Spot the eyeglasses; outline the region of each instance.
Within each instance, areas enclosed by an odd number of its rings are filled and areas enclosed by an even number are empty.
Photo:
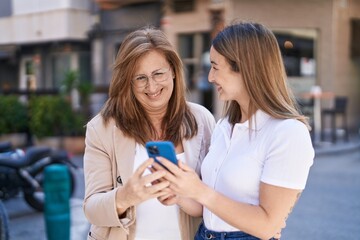
[[[167,74],[170,70],[170,68],[166,69],[161,69],[157,71],[152,73],[151,76],[148,76],[144,74],[140,75],[138,75],[133,79],[133,83],[136,87],[141,88],[146,87],[149,83],[149,78],[150,78],[157,83],[163,82],[167,80],[168,79]]]

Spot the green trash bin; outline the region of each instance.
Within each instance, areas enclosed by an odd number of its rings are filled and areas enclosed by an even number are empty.
[[[67,166],[62,164],[53,164],[45,167],[44,178],[45,206],[44,211],[45,217],[47,240],[70,240],[70,224],[71,220],[70,216],[70,191],[71,187],[69,170]]]

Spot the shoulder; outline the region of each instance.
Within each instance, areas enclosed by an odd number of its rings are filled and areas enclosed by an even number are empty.
[[[87,124],[86,131],[86,142],[87,146],[94,146],[99,149],[100,145],[103,150],[104,148],[104,152],[111,153],[113,152],[116,146],[117,149],[122,148],[127,148],[135,146],[135,142],[133,138],[125,136],[123,132],[117,127],[114,119],[110,118],[108,122],[105,125],[104,118],[100,115],[102,114],[98,114],[92,118]]]
[[[103,118],[100,113],[96,115],[91,119],[90,120],[87,124],[88,125],[98,125],[98,124],[103,122]]]
[[[104,119],[100,113],[96,115],[87,123],[87,129],[91,128],[97,132],[104,133],[110,130],[111,131],[116,125],[114,119],[111,118],[107,124],[106,125]]]
[[[271,118],[267,125],[266,130],[267,140],[270,145],[275,146],[279,146],[284,147],[285,145],[289,147],[291,146],[297,148],[301,146],[312,150],[312,143],[309,131],[305,124],[298,120],[294,119],[277,119]]]
[[[305,124],[298,120],[294,119],[277,119],[271,118],[270,120],[270,124],[272,129],[276,130],[277,133],[282,134],[288,135],[293,134],[298,134],[302,135],[303,134],[307,135],[309,132],[309,131]]]

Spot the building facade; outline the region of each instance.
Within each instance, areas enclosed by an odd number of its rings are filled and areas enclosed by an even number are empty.
[[[218,26],[229,24],[235,19],[261,22],[273,30],[278,39],[283,55],[288,75],[288,81],[295,94],[300,97],[304,93],[310,92],[313,86],[319,86],[323,92],[330,92],[336,96],[347,96],[349,100],[347,111],[349,128],[358,131],[360,124],[360,73],[360,35],[360,0],[306,0],[302,1],[288,0],[195,0],[182,2],[192,3],[190,10],[182,12],[175,12],[171,7],[167,7],[164,16],[166,24],[162,26],[181,54],[189,50],[182,49],[183,35],[191,35],[194,53],[188,62],[197,66],[196,70],[190,81],[198,81],[201,68],[202,45],[203,41],[199,35],[216,32]],[[221,104],[214,100],[214,114],[219,117],[221,113]],[[331,99],[324,98],[320,101],[323,107],[327,107],[333,104]],[[284,42],[291,42],[290,46]],[[172,0],[166,3],[171,5]]]
[[[144,25],[152,25],[163,29],[177,49],[185,64],[189,100],[201,103],[212,111],[218,119],[221,115],[222,105],[217,99],[216,93],[207,80],[209,65],[208,51],[210,47],[212,37],[223,27],[235,19],[261,22],[273,30],[278,40],[284,59],[290,85],[297,97],[309,92],[317,85],[324,92],[329,92],[337,96],[347,96],[349,100],[347,112],[349,129],[358,131],[360,124],[360,34],[360,0],[274,0],[270,1],[264,0],[61,0],[57,1],[35,0],[1,0],[0,5],[0,69],[0,92],[9,89],[16,89],[58,88],[64,72],[69,69],[78,70],[83,79],[92,82],[96,89],[92,97],[92,113],[97,113],[106,99],[108,87],[111,80],[113,63],[120,45],[126,34]],[[331,99],[324,98],[320,102],[324,108],[333,104]]]
[[[2,33],[0,35],[0,92],[7,92],[35,90],[55,90],[59,88],[64,78],[67,71],[72,70],[78,71],[82,81],[91,81],[90,70],[90,43],[87,35],[92,25],[92,18],[91,9],[92,1],[88,0],[61,0],[57,1],[35,0],[2,0],[0,3],[0,28]]]

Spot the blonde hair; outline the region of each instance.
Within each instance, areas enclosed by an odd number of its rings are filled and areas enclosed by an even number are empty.
[[[217,52],[224,56],[230,65],[233,71],[241,73],[245,86],[250,98],[249,106],[247,110],[250,116],[259,109],[265,112],[271,116],[278,119],[296,119],[304,123],[310,129],[307,118],[298,112],[295,99],[289,87],[287,86],[286,75],[283,62],[278,43],[273,33],[262,24],[249,22],[235,22],[220,31],[213,40],[212,45]],[[239,122],[241,118],[241,109],[239,105],[236,101],[226,101],[224,107],[225,116],[228,116],[230,123],[234,124]],[[252,122],[250,117],[250,123]]]
[[[157,51],[165,56],[171,67],[174,73],[174,88],[168,104],[167,111],[162,121],[163,136],[164,140],[169,140],[176,144],[180,143],[183,138],[190,138],[197,134],[197,126],[195,118],[188,108],[185,98],[185,83],[183,71],[183,65],[179,56],[162,31],[151,27],[144,27],[127,35],[121,45],[115,61],[113,75],[109,90],[109,98],[105,104],[101,113],[106,124],[110,118],[114,118],[118,127],[123,131],[125,135],[132,137],[139,143],[143,144],[148,141],[153,140],[157,137],[155,129],[142,105],[136,99],[132,89],[132,80],[134,76],[139,59],[144,55],[150,51]]]

